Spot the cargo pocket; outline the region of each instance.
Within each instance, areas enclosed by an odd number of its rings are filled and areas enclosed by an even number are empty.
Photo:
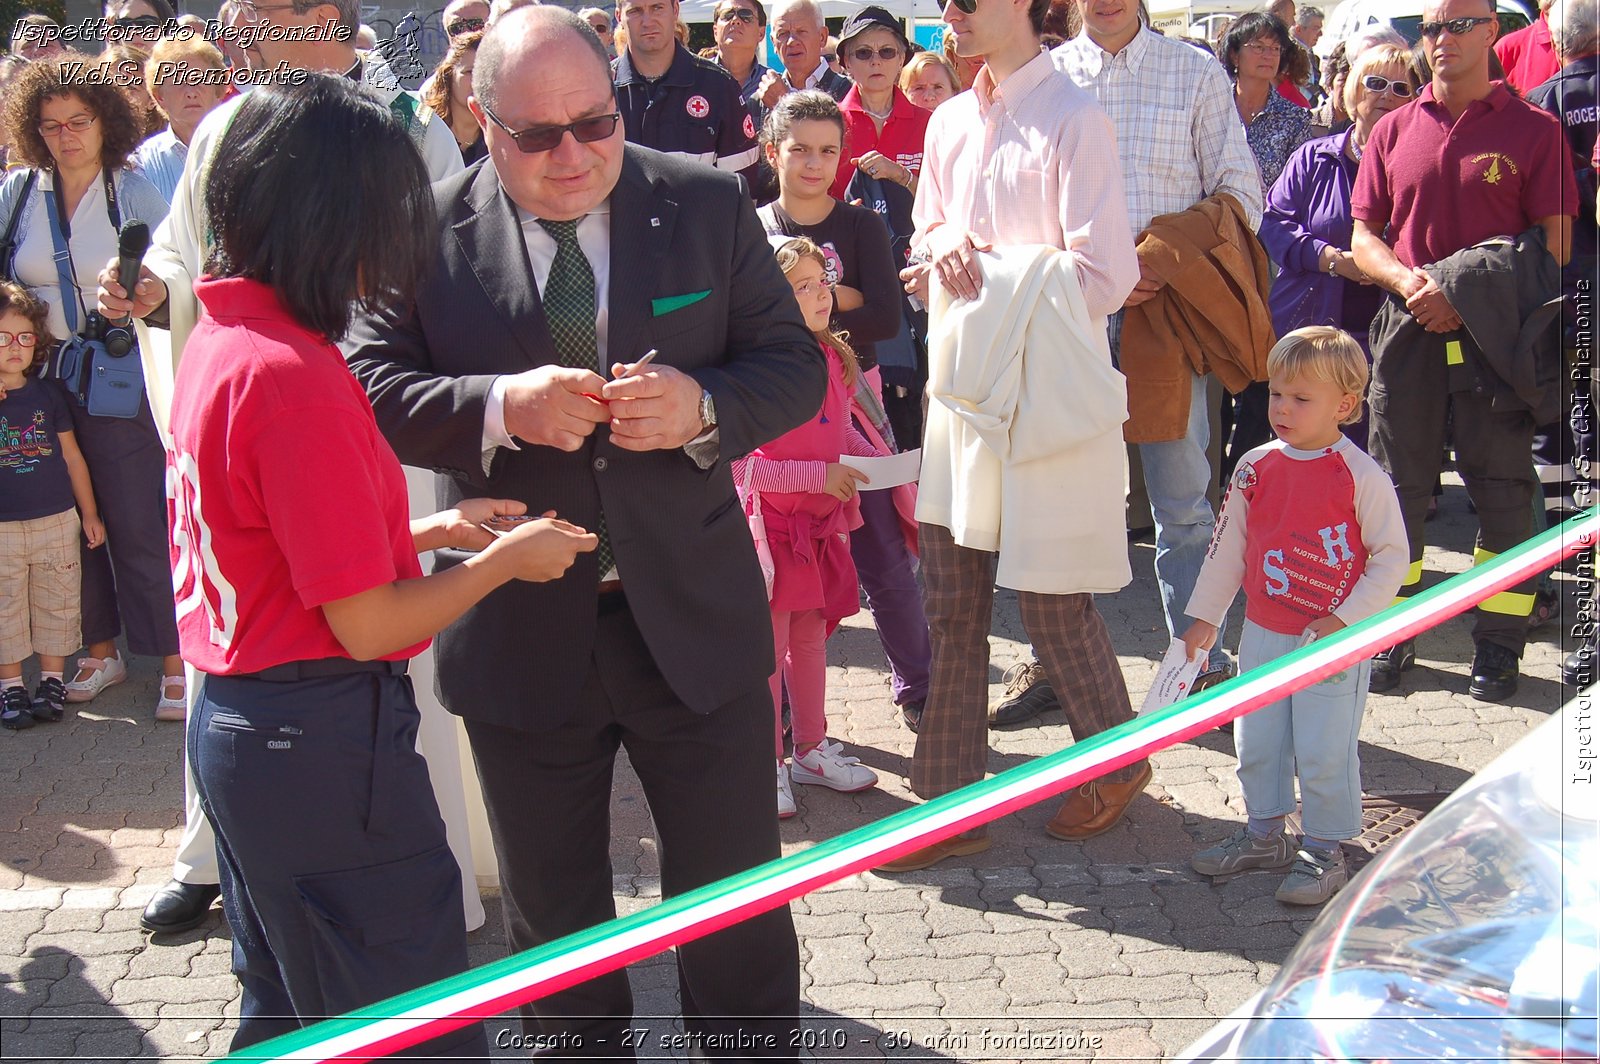
[[[358,869],[294,877],[294,885],[305,912],[313,959],[323,996],[323,1011],[329,1015],[342,1014],[466,969],[467,964],[459,869],[447,844],[421,854],[393,862]]]

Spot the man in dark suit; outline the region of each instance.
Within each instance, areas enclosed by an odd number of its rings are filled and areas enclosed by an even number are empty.
[[[485,129],[489,159],[436,187],[443,231],[433,271],[409,313],[365,319],[343,346],[401,460],[437,469],[440,500],[492,492],[562,516],[601,535],[601,546],[558,581],[490,596],[438,639],[438,680],[445,706],[464,717],[491,818],[511,947],[523,950],[613,917],[608,811],[615,750],[625,744],[657,823],[664,895],[673,895],[779,856],[767,679],[773,668],[770,621],[755,553],[727,463],[814,415],[825,388],[825,366],[737,177],[624,143],[604,52],[585,23],[556,6],[517,8],[491,28],[478,51],[472,109]],[[678,949],[685,1026],[712,1057],[739,1045],[739,1055],[789,1055],[798,1004],[798,951],[788,910],[780,908]],[[526,1031],[588,1054],[628,1054],[632,1004],[625,972],[611,973],[534,1003]],[[653,347],[660,355],[632,376],[631,369]]]

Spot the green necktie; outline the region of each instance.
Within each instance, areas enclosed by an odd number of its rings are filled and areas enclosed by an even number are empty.
[[[557,251],[541,298],[551,334],[562,366],[592,370],[603,377],[598,357],[596,334],[597,299],[594,273],[578,241],[578,220],[552,221],[540,219],[539,223],[557,242]],[[596,531],[598,537],[597,558],[601,578],[611,571],[614,561],[602,509]]]

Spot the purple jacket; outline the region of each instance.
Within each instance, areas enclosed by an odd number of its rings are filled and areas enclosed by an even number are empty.
[[[1258,235],[1269,255],[1282,267],[1268,297],[1274,325],[1279,335],[1303,326],[1324,324],[1339,326],[1364,341],[1382,293],[1373,289],[1370,298],[1351,299],[1355,307],[1346,308],[1346,279],[1317,269],[1320,249],[1331,244],[1341,250],[1350,249],[1353,227],[1350,204],[1357,164],[1345,154],[1346,140],[1353,133],[1349,131],[1305,142],[1295,149],[1269,191]],[[1347,310],[1358,310],[1352,321],[1345,321]]]

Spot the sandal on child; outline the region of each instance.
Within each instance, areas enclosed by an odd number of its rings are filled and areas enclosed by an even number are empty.
[[[185,676],[162,676],[161,681],[161,696],[155,711],[155,720],[173,722],[186,720],[187,710],[187,694],[185,684]],[[182,693],[176,698],[169,698],[166,693],[168,689],[174,687]]]
[[[18,685],[6,687],[0,694],[0,725],[11,730],[23,730],[32,727],[35,722],[31,713],[31,700],[24,686]]]

